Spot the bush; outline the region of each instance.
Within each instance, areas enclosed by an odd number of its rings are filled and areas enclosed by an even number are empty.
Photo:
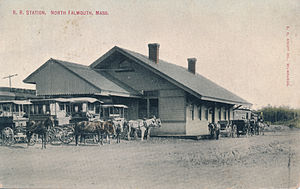
[[[264,120],[273,124],[281,124],[286,125],[290,127],[296,127],[300,128],[300,110],[298,109],[294,109],[284,106],[277,107],[267,106],[268,107],[264,107],[258,111],[261,112],[262,112]]]

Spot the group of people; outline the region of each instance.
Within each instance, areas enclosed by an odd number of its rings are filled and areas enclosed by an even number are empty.
[[[250,135],[255,135],[264,134],[265,127],[270,125],[265,123],[262,117],[258,117],[255,119],[253,118],[249,120],[244,119],[246,120],[227,121],[226,123],[228,124],[225,126],[226,131],[233,137],[235,132],[238,135],[242,133]],[[220,132],[221,130],[221,126],[219,122],[215,123],[210,123],[208,124],[208,128],[210,136],[210,138],[213,138],[217,140],[219,139]],[[242,121],[243,124],[241,125],[240,121]],[[236,123],[236,121],[240,122],[238,123]]]

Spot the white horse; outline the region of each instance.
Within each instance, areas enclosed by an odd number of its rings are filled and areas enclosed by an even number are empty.
[[[130,137],[131,130],[133,129],[135,130],[134,134],[135,132],[135,139],[137,136],[137,132],[135,131],[140,130],[141,132],[141,141],[143,141],[144,134],[146,130],[145,121],[141,119],[137,119],[139,120],[132,120],[128,121],[128,140],[132,139]]]
[[[258,121],[257,123],[259,131],[258,135],[259,134],[260,134],[264,135],[265,127],[268,126],[269,128],[269,125],[261,121]]]
[[[146,119],[145,121],[145,125],[147,130],[147,139],[150,139],[150,135],[151,129],[157,127],[161,127],[161,122],[160,118],[157,119],[154,115],[154,117],[150,119]]]
[[[135,131],[135,138],[137,138],[137,130],[141,131],[141,141],[143,141],[145,133],[146,130],[147,132],[147,139],[151,138],[150,137],[150,133],[152,128],[157,127],[161,127],[161,121],[158,117],[158,120],[154,115],[154,117],[149,119],[143,120],[142,119],[136,120],[130,120],[128,123],[128,140],[130,140],[130,134],[132,129],[136,130]]]

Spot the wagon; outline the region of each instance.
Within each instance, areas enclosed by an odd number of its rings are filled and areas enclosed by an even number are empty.
[[[55,120],[54,123],[54,125],[50,128],[48,128],[47,135],[48,136],[47,141],[48,142],[53,145],[57,144],[61,144],[60,137],[61,139],[62,132],[63,132],[61,128],[57,127],[57,119],[56,121],[55,116],[53,116]],[[37,122],[40,121],[44,121],[48,119],[51,115],[39,114],[34,114],[29,116],[29,121],[33,121]]]
[[[246,120],[233,120],[231,121],[232,131],[232,137],[239,137],[241,135],[246,135],[248,131],[249,126],[249,122]]]
[[[26,126],[29,119],[28,118],[28,113],[31,103],[31,102],[24,100],[11,100],[9,101],[0,101],[0,125],[1,137],[0,137],[2,146],[3,145],[11,145],[15,143],[16,142],[26,142]],[[29,144],[33,144],[36,142],[37,136],[33,137]]]
[[[50,144],[59,144],[63,143],[67,144],[73,141],[74,137],[74,127],[75,123],[82,121],[86,121],[90,119],[99,117],[100,105],[102,102],[94,98],[86,97],[76,97],[72,98],[58,98],[42,99],[38,99],[32,100],[33,106],[33,113],[35,118],[51,115],[55,117],[55,126],[49,132]]]
[[[220,124],[220,135],[228,137],[232,135],[232,128],[230,123],[231,122],[226,120],[222,120],[217,122]]]

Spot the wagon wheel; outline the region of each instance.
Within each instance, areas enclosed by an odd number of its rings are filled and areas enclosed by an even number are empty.
[[[234,124],[232,127],[232,132],[231,130],[232,136],[232,138],[236,138],[238,136],[237,131],[237,126]]]
[[[15,141],[14,140],[14,134],[13,130],[9,127],[7,127],[3,129],[2,132],[2,144],[8,146],[12,145],[12,143],[13,145]]]
[[[62,129],[58,127],[53,127],[52,129],[48,131],[48,139],[50,143],[50,144],[54,145],[58,145],[62,144],[61,138],[64,132],[63,129]]]
[[[60,139],[62,143],[63,142],[64,144],[68,144],[71,143],[74,139],[74,129],[72,127],[68,127],[64,129],[63,128],[63,133]]]
[[[28,144],[30,146],[31,146],[35,145],[38,140],[38,135],[37,134],[33,134]]]
[[[27,142],[26,137],[27,139],[26,134],[26,128],[22,126],[16,126],[14,130],[15,137],[14,135],[15,142]]]

